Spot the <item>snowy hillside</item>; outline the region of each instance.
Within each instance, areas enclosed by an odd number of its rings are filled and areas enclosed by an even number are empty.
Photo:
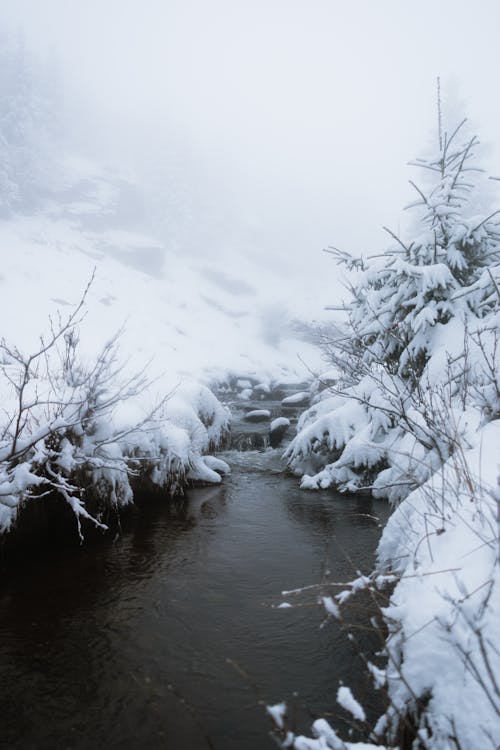
[[[94,269],[97,273],[88,297],[88,314],[82,329],[82,345],[90,352],[125,324],[121,347],[127,359],[131,354],[136,364],[153,358],[153,372],[168,373],[174,384],[181,376],[223,377],[226,372],[248,373],[254,371],[276,378],[287,377],[302,379],[308,374],[299,357],[313,370],[318,364],[317,349],[304,341],[303,325],[322,311],[316,296],[297,295],[299,282],[288,277],[287,270],[260,269],[249,255],[233,264],[220,260],[212,263],[209,256],[194,258],[169,251],[158,241],[135,230],[117,228],[127,224],[127,209],[123,204],[126,182],[82,162],[70,162],[73,184],[64,186],[46,206],[35,215],[14,217],[0,222],[0,235],[3,336],[19,343],[33,342],[46,325],[47,318],[58,310],[65,314],[78,301]]]

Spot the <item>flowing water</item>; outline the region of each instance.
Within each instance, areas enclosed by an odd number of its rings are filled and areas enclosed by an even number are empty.
[[[299,595],[280,596],[282,591],[321,582],[330,571],[331,580],[350,580],[358,569],[369,570],[387,508],[382,502],[301,491],[296,479],[282,474],[278,450],[226,454],[233,473],[218,487],[191,490],[181,502],[147,504],[117,541],[21,564],[4,572],[0,600],[0,657],[1,715],[0,746],[11,749],[86,750],[96,748],[194,750],[200,748],[264,750],[277,747],[269,735],[270,724],[259,701],[294,703],[298,728],[305,732],[315,716],[336,713],[335,695],[340,679],[364,695],[361,660],[337,621],[320,627],[324,617],[313,590]],[[276,608],[283,600],[299,606]]]

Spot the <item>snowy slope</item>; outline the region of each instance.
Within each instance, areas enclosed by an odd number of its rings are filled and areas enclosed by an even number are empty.
[[[45,326],[47,318],[58,310],[65,315],[79,299],[94,269],[96,273],[88,298],[88,313],[82,328],[82,345],[90,352],[125,323],[121,347],[126,357],[132,354],[137,364],[154,357],[153,372],[167,372],[174,383],[185,375],[206,377],[231,371],[245,373],[254,371],[278,378],[286,376],[301,380],[308,374],[298,355],[312,368],[318,367],[318,354],[295,330],[294,318],[311,319],[321,310],[317,293],[298,294],[304,278],[289,278],[287,271],[261,270],[251,257],[213,261],[209,257],[195,258],[169,251],[159,241],[132,228],[121,229],[127,218],[119,204],[123,185],[115,177],[90,170],[78,163],[79,178],[73,177],[76,187],[68,184],[44,210],[33,216],[13,218],[0,224],[2,336],[21,345],[31,345]]]

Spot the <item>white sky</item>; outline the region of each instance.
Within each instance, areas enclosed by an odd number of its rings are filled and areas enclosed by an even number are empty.
[[[42,47],[57,46],[67,75],[92,116],[86,126],[92,138],[117,154],[140,159],[140,144],[176,131],[189,147],[221,213],[241,222],[241,237],[249,229],[264,249],[299,260],[316,256],[327,243],[354,250],[380,248],[385,242],[383,223],[397,229],[401,209],[410,196],[407,179],[415,176],[405,165],[426,146],[435,121],[435,77],[440,74],[445,90],[457,90],[483,141],[491,143],[490,171],[500,175],[500,110],[498,93],[500,2],[493,0],[323,0],[0,0],[0,23],[5,27],[23,26],[29,42]]]

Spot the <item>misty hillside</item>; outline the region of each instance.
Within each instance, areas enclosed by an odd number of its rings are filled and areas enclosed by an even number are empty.
[[[3,220],[0,225],[0,244],[9,251],[4,258],[1,277],[4,309],[19,309],[21,299],[28,300],[41,332],[57,309],[66,314],[78,301],[94,269],[97,273],[88,298],[88,316],[82,328],[83,344],[98,343],[124,325],[122,345],[124,352],[142,360],[154,359],[153,368],[170,372],[174,380],[181,374],[207,376],[209,370],[223,377],[225,372],[249,373],[256,370],[277,378],[286,374],[303,378],[308,367],[317,368],[318,356],[313,347],[305,342],[305,323],[309,321],[307,306],[292,309],[292,284],[286,274],[267,269],[263,271],[250,259],[241,259],[232,267],[220,261],[211,263],[209,258],[190,258],[166,249],[161,241],[120,226],[128,223],[124,202],[134,187],[112,174],[75,158],[65,164],[68,184],[30,216],[17,215]],[[22,306],[20,314],[10,316],[4,323],[4,336],[33,342],[34,320]]]
[[[174,146],[156,152],[134,176],[117,161],[114,165],[78,155],[78,145],[61,132],[66,125],[65,92],[57,84],[57,62],[46,63],[26,47],[23,37],[4,37],[0,91],[3,101],[0,129],[1,168],[0,173],[0,230],[2,298],[5,311],[19,310],[21,314],[3,315],[3,336],[31,345],[57,311],[64,313],[77,303],[95,268],[95,279],[88,298],[88,317],[82,333],[89,349],[125,325],[121,346],[127,358],[131,353],[141,361],[154,358],[153,371],[169,372],[173,383],[186,374],[207,378],[209,369],[215,377],[257,371],[263,376],[302,378],[318,365],[318,356],[309,342],[308,325],[323,312],[316,297],[295,272],[296,264],[273,259],[256,240],[247,240],[244,247],[234,232],[234,219],[218,212],[217,217],[205,200],[197,197],[197,179]]]

